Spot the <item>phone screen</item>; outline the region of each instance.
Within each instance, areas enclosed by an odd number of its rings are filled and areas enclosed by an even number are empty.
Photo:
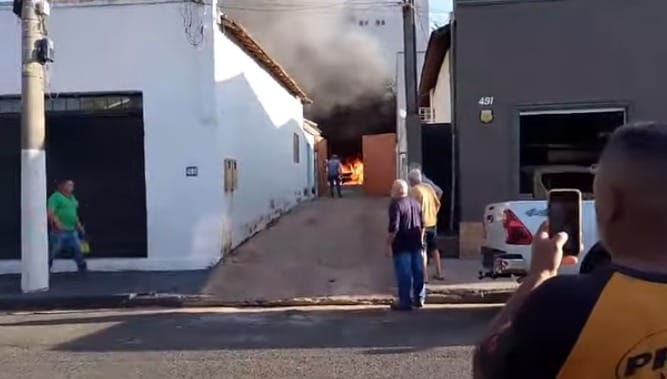
[[[568,240],[563,249],[564,254],[569,255],[579,255],[581,248],[581,216],[581,198],[579,193],[575,191],[554,191],[549,194],[548,214],[549,219],[550,235],[552,236],[563,231],[568,234]]]

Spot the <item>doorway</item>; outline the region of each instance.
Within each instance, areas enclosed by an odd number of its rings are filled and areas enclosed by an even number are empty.
[[[364,193],[369,196],[389,196],[392,184],[396,177],[396,134],[392,133],[387,134],[367,135],[363,135],[363,152],[365,168],[365,179],[363,183]]]
[[[422,127],[422,170],[425,175],[443,190],[443,194],[441,199],[442,205],[441,209],[438,214],[438,232],[441,234],[456,234],[458,226],[458,208],[456,201],[453,176],[454,174],[454,168],[452,160],[452,129],[451,124],[446,124],[424,124]]]
[[[607,108],[603,109],[587,109],[520,112],[519,119],[519,189],[521,194],[533,194],[533,175],[537,170],[561,166],[570,166],[589,167],[597,163],[608,138],[615,129],[626,122],[626,110],[622,108]],[[552,179],[552,187],[569,188],[576,188],[586,193],[592,192],[593,175],[572,173],[567,175],[556,175]]]
[[[341,183],[344,186],[359,186],[364,184],[364,160],[362,144],[362,137],[344,140],[329,140],[329,144],[328,149],[331,154],[335,154],[340,158],[342,168]]]
[[[91,258],[104,257],[147,257],[146,194],[144,160],[143,99],[140,93],[122,94],[97,94],[63,95],[46,100],[47,115],[46,127],[47,196],[54,192],[56,180],[71,179],[76,182],[76,195],[80,205],[80,217],[85,225],[91,245]],[[0,229],[10,232],[0,234],[0,259],[20,259],[20,115],[16,112],[3,112],[0,116],[0,181],[4,184],[0,188],[0,197],[7,201],[5,211],[0,213]],[[12,101],[17,99],[0,99],[0,103]]]

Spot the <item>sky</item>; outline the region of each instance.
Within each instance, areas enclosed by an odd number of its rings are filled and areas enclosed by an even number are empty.
[[[452,9],[452,0],[430,0],[431,25],[438,25],[442,26],[448,21],[449,13]]]

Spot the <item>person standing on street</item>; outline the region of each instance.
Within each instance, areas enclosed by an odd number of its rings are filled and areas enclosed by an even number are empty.
[[[436,184],[429,178],[426,175],[421,168],[422,167],[418,164],[411,164],[410,166],[410,170],[417,170],[421,172],[422,178],[422,182],[431,186],[434,190],[439,200],[441,198],[444,192],[443,189]]]
[[[409,172],[408,179],[410,186],[410,196],[417,200],[421,207],[423,218],[423,223],[425,230],[425,250],[424,267],[425,281],[428,281],[428,264],[430,260],[434,261],[436,274],[432,277],[437,280],[444,280],[440,254],[437,244],[437,218],[441,205],[439,198],[433,187],[423,182],[422,172],[418,169],[414,169]]]
[[[326,163],[326,167],[327,175],[331,196],[333,199],[334,195],[334,186],[339,198],[342,197],[341,190],[341,184],[342,166],[341,162],[336,154],[333,154],[330,158]]]
[[[393,258],[398,290],[398,301],[391,305],[392,310],[407,311],[415,307],[420,308],[424,305],[425,297],[424,272],[424,264],[422,255],[424,232],[422,224],[422,214],[419,203],[408,195],[408,186],[405,181],[399,179],[394,182],[391,192],[392,198],[389,208],[389,222],[387,242],[387,251]]]
[[[530,272],[503,310],[492,323],[490,331],[477,348],[473,362],[475,378],[514,379],[531,378],[667,378],[667,320],[665,302],[667,295],[667,240],[664,236],[667,226],[667,123],[639,123],[621,126],[612,135],[602,154],[594,182],[595,210],[601,243],[610,251],[611,263],[600,267],[588,274],[556,276],[561,265],[576,263],[577,257],[564,256],[562,249],[568,238],[564,232],[550,237],[546,222],[539,230],[533,242]]]
[[[50,238],[49,268],[51,268],[54,260],[65,250],[71,251],[72,257],[76,262],[79,272],[83,272],[87,271],[87,265],[81,250],[81,238],[84,233],[84,229],[78,215],[78,208],[79,204],[73,193],[74,189],[74,182],[71,180],[63,180],[58,182],[57,190],[50,196],[47,202],[50,231]]]

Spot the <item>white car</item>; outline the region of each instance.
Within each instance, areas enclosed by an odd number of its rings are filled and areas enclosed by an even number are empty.
[[[531,245],[536,232],[540,226],[547,218],[547,200],[530,200],[528,201],[513,201],[490,204],[486,207],[483,218],[483,240],[481,248],[482,269],[479,273],[479,278],[516,277],[520,278],[525,275],[531,259]],[[609,262],[610,258],[608,253],[599,242],[594,206],[594,200],[584,200],[582,210],[582,240],[584,247],[583,252],[576,265],[565,266],[561,267],[560,274],[587,273]],[[540,170],[537,175],[545,172]],[[542,196],[547,192],[542,190]]]

